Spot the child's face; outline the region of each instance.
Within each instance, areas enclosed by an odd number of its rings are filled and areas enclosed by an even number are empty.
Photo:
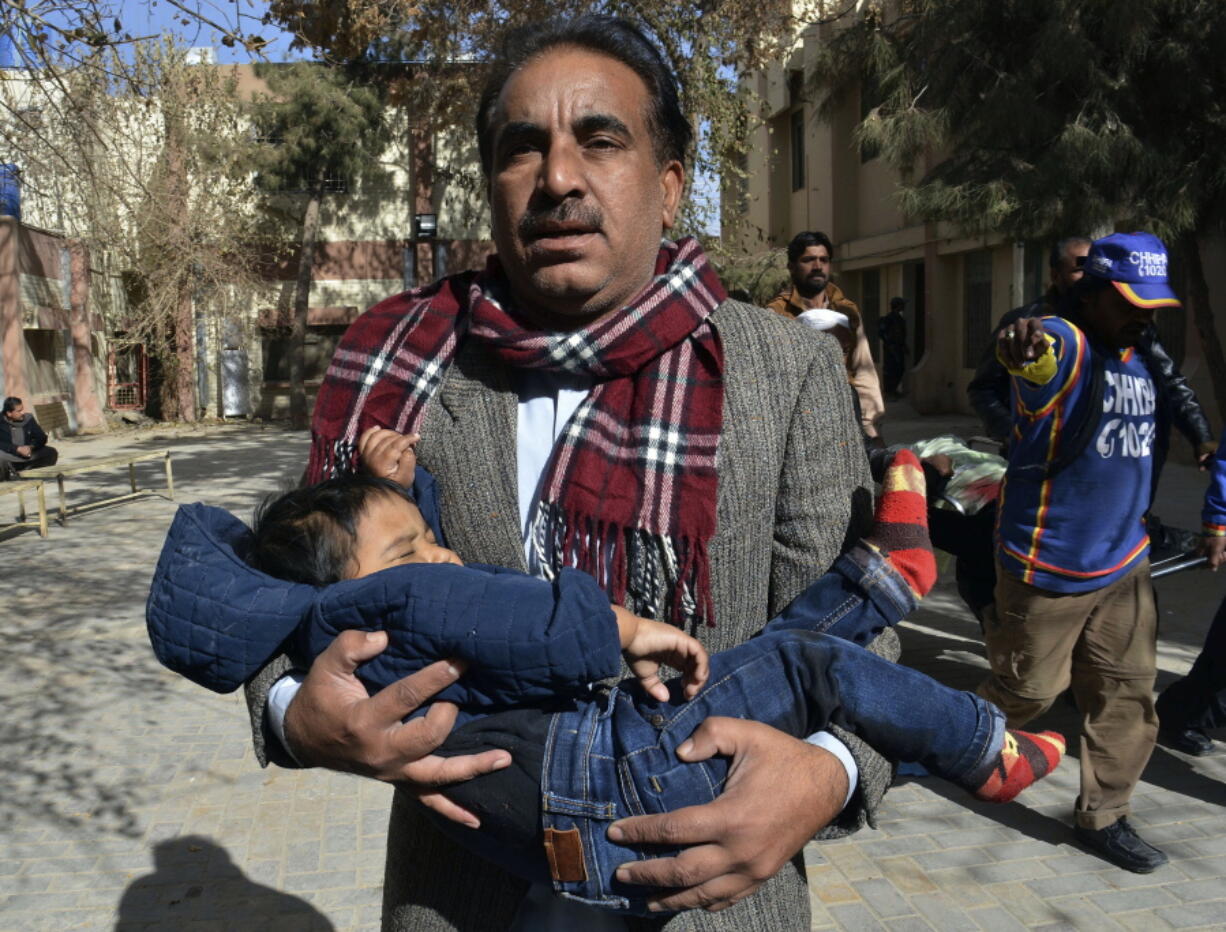
[[[451,563],[463,566],[462,560],[452,551],[439,545],[417,507],[402,497],[390,493],[375,496],[370,501],[356,525],[357,541],[354,550],[349,578],[359,578],[393,566],[414,563]]]

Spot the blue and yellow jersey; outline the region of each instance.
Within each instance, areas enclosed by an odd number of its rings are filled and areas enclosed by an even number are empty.
[[[1117,353],[1091,346],[1084,332],[1064,318],[1048,317],[1042,320],[1050,342],[1048,352],[1035,362],[1011,372],[1014,429],[1010,452],[1010,469],[1001,491],[997,529],[1000,561],[1005,571],[1031,585],[1057,592],[1083,592],[1103,588],[1129,572],[1148,552],[1149,542],[1143,519],[1151,493],[1156,398],[1155,387],[1147,369],[1132,348]],[[1099,354],[1104,373],[1102,408],[1093,438],[1077,458],[1051,478],[1044,478],[1042,466],[1059,458],[1061,441],[1069,442],[1091,399],[1093,354]]]
[[[1210,486],[1206,493],[1202,515],[1203,531],[1206,536],[1226,536],[1226,431],[1224,431],[1215,456],[1211,461],[1209,468],[1210,474]]]

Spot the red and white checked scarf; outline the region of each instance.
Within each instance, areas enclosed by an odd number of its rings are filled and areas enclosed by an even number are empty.
[[[508,367],[587,375],[596,383],[555,444],[532,521],[532,545],[547,573],[570,565],[591,573],[616,602],[647,616],[656,615],[662,597],[667,615],[677,624],[713,623],[707,546],[715,529],[718,442],[722,426],[723,352],[708,316],[727,296],[695,239],[662,244],[653,281],[628,306],[586,329],[560,333],[535,329],[513,305],[496,256],[481,274],[468,273],[382,301],[351,325],[331,362],[315,407],[307,482],[354,470],[357,436],[371,425],[415,432],[462,339],[481,339]]]

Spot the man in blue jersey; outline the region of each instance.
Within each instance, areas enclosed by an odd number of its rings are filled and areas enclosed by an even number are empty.
[[[1167,252],[1161,241],[1148,233],[1115,234],[1093,242],[1084,261],[1084,276],[1062,300],[1058,316],[1018,320],[1001,334],[997,353],[1012,377],[1013,426],[1007,474],[1000,497],[997,536],[998,579],[994,606],[985,611],[985,641],[992,672],[977,691],[1004,709],[1013,728],[1041,714],[1071,684],[1082,717],[1081,786],[1075,809],[1077,838],[1105,859],[1128,870],[1145,874],[1166,863],[1166,855],[1140,838],[1128,821],[1129,800],[1153,749],[1158,726],[1152,694],[1156,671],[1156,619],[1143,517],[1150,503],[1154,450],[1166,426],[1156,414],[1156,390],[1149,371],[1134,349],[1158,308],[1180,306],[1167,280]]]

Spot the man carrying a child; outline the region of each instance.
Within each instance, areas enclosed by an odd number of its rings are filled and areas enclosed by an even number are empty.
[[[730,301],[695,240],[660,241],[673,224],[683,193],[691,127],[679,107],[675,83],[654,46],[625,21],[589,16],[513,34],[494,64],[477,120],[497,254],[483,273],[459,275],[382,302],[353,324],[338,350],[315,408],[309,482],[359,468],[358,440],[373,427],[392,445],[419,432],[418,461],[437,477],[447,542],[464,558],[550,576],[566,565],[590,571],[614,600],[643,615],[680,624],[716,652],[749,638],[867,528],[871,507],[867,470],[838,345],[758,309]],[[316,660],[306,678],[275,661],[248,686],[261,760],[319,765],[397,781],[388,840],[383,922],[388,929],[626,928],[616,916],[559,914],[548,890],[531,889],[444,839],[421,814],[419,803],[460,821],[467,817],[437,787],[506,765],[503,751],[444,760],[431,754],[447,735],[455,710],[436,702],[429,715],[402,725],[402,717],[463,673],[444,660],[369,698],[351,671],[383,648],[382,636],[347,632]],[[689,760],[726,754],[735,764],[721,797],[708,805],[614,823],[609,835],[627,843],[689,845],[682,855],[627,864],[624,881],[656,888],[659,905],[682,912],[667,928],[789,930],[808,925],[808,894],[799,849],[820,830],[853,830],[870,817],[890,780],[889,764],[847,733],[801,741],[755,722],[711,718],[696,729]],[[887,631],[877,648],[895,656],[898,642]]]

